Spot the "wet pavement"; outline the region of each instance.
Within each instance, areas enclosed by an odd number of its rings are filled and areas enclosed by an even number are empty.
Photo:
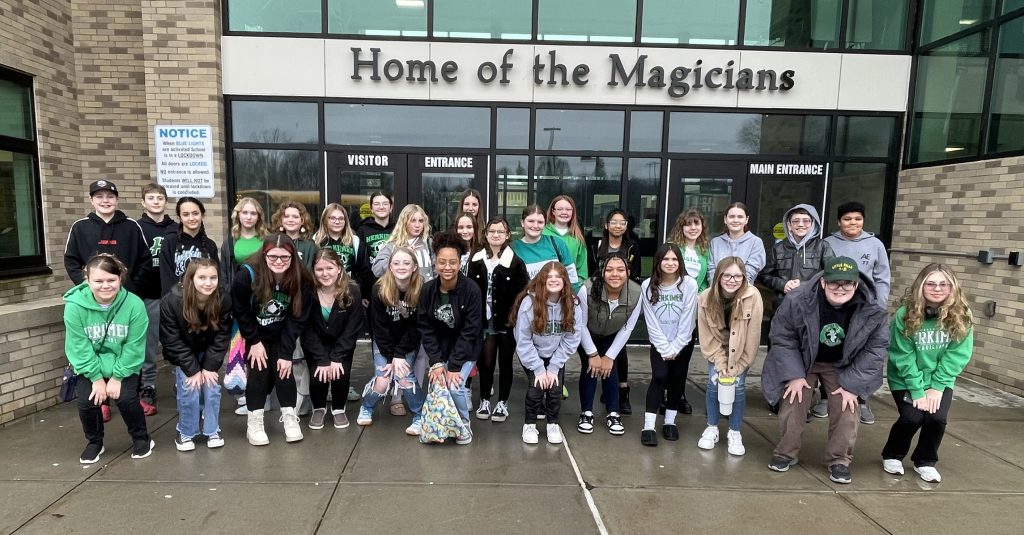
[[[576,432],[578,359],[566,370],[571,397],[562,404],[562,425],[568,441],[559,445],[521,443],[524,379],[519,368],[506,423],[474,420],[473,444],[428,446],[402,434],[409,418],[388,416],[381,405],[370,428],[355,426],[355,403],[349,405],[350,428],[309,430],[303,421],[304,441],[287,445],[276,411],[266,414],[271,445],[256,449],[245,441],[245,417],[233,415],[234,401],[226,396],[220,420],[227,446],[211,451],[200,441],[195,452],[181,453],[174,449],[176,414],[170,388],[170,368],[161,368],[159,413],[148,420],[157,448],[148,459],[131,460],[129,438],[117,413],[107,428],[106,453],[92,466],[77,463],[84,440],[73,404],[65,404],[0,429],[0,532],[24,534],[87,533],[517,533],[828,533],[832,534],[939,533],[1024,533],[1014,513],[1024,506],[1024,400],[965,380],[959,383],[938,465],[944,481],[936,485],[919,480],[907,459],[907,476],[893,476],[881,471],[879,454],[896,414],[891,397],[882,390],[871,399],[878,423],[861,426],[849,486],[830,483],[823,460],[826,419],[808,423],[800,463],[784,474],[766,469],[778,432],[776,418],[768,414],[755,377],[750,378],[743,434],[747,455],[737,458],[726,453],[724,419],[721,441],[713,451],[701,451],[695,444],[705,426],[703,392],[706,370],[696,354],[686,391],[695,413],[679,416],[680,440],[651,448],[640,445],[644,393],[649,372],[646,347],[630,350],[633,415],[624,417],[626,436],[614,437],[605,432],[603,408],[598,404],[593,435]],[[354,376],[365,381],[369,371],[367,346],[358,346]]]

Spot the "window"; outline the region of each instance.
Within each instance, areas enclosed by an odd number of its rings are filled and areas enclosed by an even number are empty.
[[[793,48],[834,48],[838,46],[841,9],[842,0],[747,0],[744,44],[751,46],[767,46]]]
[[[561,110],[541,109],[536,112],[535,148],[539,150],[576,150],[599,151],[621,151],[623,147],[624,123],[624,111]]]
[[[422,146],[472,148],[488,148],[490,144],[490,109],[482,107],[466,107],[399,105],[353,104],[326,104],[324,112],[326,142],[331,144],[371,146]]]
[[[661,152],[663,112],[657,111],[633,111],[630,116],[630,136],[629,147],[631,151],[642,152]]]
[[[926,0],[921,3],[922,15],[920,28],[919,44],[923,45],[974,27],[991,19],[994,11],[995,0]]]
[[[495,160],[497,181],[497,209],[494,215],[505,217],[509,224],[514,239],[522,237],[522,227],[521,220],[522,210],[531,203],[529,196],[529,157],[524,155],[497,155]]]
[[[376,36],[426,37],[427,0],[368,1],[364,0],[328,0],[328,32],[334,34]]]
[[[442,38],[528,40],[532,37],[532,0],[434,0],[433,24],[433,36]]]
[[[908,150],[909,160],[917,163],[978,155],[980,146],[979,138],[982,119],[982,109],[985,96],[989,35],[986,29],[922,54],[919,58]]]
[[[317,104],[300,102],[276,102],[236,101],[231,104],[232,137],[235,143],[264,143],[268,144],[305,143],[318,143],[318,133]]]
[[[42,226],[35,127],[33,116],[32,78],[0,68],[0,260],[0,277],[21,275],[45,270],[46,264],[43,245]]]
[[[629,43],[634,42],[637,1],[621,0],[589,0],[583,5],[577,0],[538,0],[538,40],[543,41],[619,42]]]
[[[1024,149],[1024,16],[1002,25],[999,31],[998,55],[996,59],[989,118],[987,151],[992,152],[1003,152]]]
[[[552,199],[559,195],[567,195],[573,198],[576,205],[578,222],[589,245],[593,245],[595,228],[599,237],[603,226],[603,216],[612,209],[620,207],[620,199],[622,172],[622,159],[599,156],[536,156],[535,161],[535,198],[537,203],[546,208]]]
[[[669,151],[674,152],[714,154],[814,155],[825,155],[828,148],[829,117],[822,116],[742,114],[731,114],[700,112],[674,112],[670,114]]]
[[[321,0],[228,0],[228,25],[230,31],[247,32],[317,33],[322,32]]]
[[[847,163],[842,162],[833,164],[831,183],[827,207],[828,213],[821,216],[828,235],[838,229],[838,219],[836,210],[841,204],[852,201],[861,202],[866,208],[864,230],[876,233],[883,231],[883,211],[888,171],[888,163]]]
[[[233,172],[236,197],[248,196],[259,200],[268,216],[273,213],[281,202],[289,199],[303,203],[314,218],[322,211],[321,203],[322,165],[318,151],[246,149],[235,149],[233,153]]]
[[[496,147],[500,149],[529,149],[530,124],[530,110],[526,108],[499,108],[497,112]]]
[[[641,43],[731,46],[736,44],[738,32],[740,0],[644,0],[641,37]]]
[[[895,117],[865,117],[841,116],[838,118],[836,148],[834,153],[838,156],[851,157],[885,157],[889,156],[895,134],[896,121]]]
[[[909,2],[886,0],[849,0],[845,47],[851,49],[896,50],[905,50],[906,24]]]

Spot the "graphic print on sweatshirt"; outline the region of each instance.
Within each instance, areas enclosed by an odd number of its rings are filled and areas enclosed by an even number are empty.
[[[290,297],[285,293],[276,288],[272,293],[271,298],[261,309],[257,315],[257,322],[262,326],[268,326],[283,320],[285,314],[289,308],[291,303]]]
[[[103,341],[119,343],[123,342],[129,334],[129,326],[125,324],[110,323],[109,325],[105,324],[100,324],[84,326],[83,329],[86,335],[93,344]],[[104,333],[104,326],[106,329]]]
[[[193,259],[204,257],[204,251],[195,246],[191,246],[187,249],[183,249],[176,252],[174,257],[175,267],[175,276],[179,278],[185,273],[188,265]]]
[[[660,323],[665,324],[674,324],[678,323],[683,314],[683,308],[682,304],[683,298],[683,294],[664,294],[659,296],[658,302],[656,305],[656,314]]]
[[[369,234],[366,238],[368,245],[369,256],[371,261],[375,259],[380,250],[385,244],[390,235],[390,233]]]
[[[408,318],[416,312],[404,299],[399,301],[398,306],[388,306],[387,310],[393,322],[397,322]]]
[[[150,247],[150,251],[152,258],[152,267],[158,268],[160,264],[159,258],[159,254],[164,237],[162,236],[154,236],[152,246]]]
[[[845,339],[846,335],[845,331],[842,326],[837,323],[829,323],[821,328],[819,335],[819,342],[824,345],[830,347],[836,347],[842,344]]]
[[[550,336],[561,335],[563,331],[560,320],[549,320],[546,324],[543,336]]]
[[[915,335],[915,344],[918,350],[931,352],[946,349],[950,342],[950,338],[949,334],[936,327],[926,329],[923,326]]]

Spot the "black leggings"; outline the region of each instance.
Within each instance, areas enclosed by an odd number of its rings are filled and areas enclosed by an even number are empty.
[[[479,374],[481,400],[490,400],[494,379],[494,375],[496,367],[500,370],[499,375],[498,401],[508,401],[511,392],[513,381],[513,368],[512,364],[515,351],[515,339],[511,333],[496,333],[487,335],[484,341],[483,353],[477,363]]]
[[[628,384],[628,350],[624,347],[619,353],[615,360],[615,363],[619,384]]]
[[[668,361],[664,360],[653,344],[650,350],[650,357],[652,373],[651,380],[646,396],[646,412],[657,413],[664,395],[667,389],[666,407],[670,410],[677,410],[683,397],[685,383],[690,359],[694,346],[694,340],[687,344],[675,359]]]
[[[248,372],[246,391],[246,404],[249,411],[264,409],[267,398],[271,389],[275,389],[281,407],[296,407],[297,389],[293,373],[285,379],[280,378],[277,368],[277,363],[280,357],[278,344],[271,342],[263,341],[267,356],[267,365],[262,370],[258,370],[250,364]],[[248,354],[251,348],[246,347],[246,359],[248,363]],[[291,355],[284,357],[290,359]]]
[[[139,392],[140,374],[134,374],[121,380],[121,392],[119,397],[116,401],[119,411],[134,442],[149,442],[150,438],[144,413],[139,401]],[[83,430],[87,440],[91,444],[103,445],[104,441],[104,425],[102,418],[101,406],[94,403],[88,399],[92,392],[92,382],[84,376],[79,374],[76,385],[77,402],[79,415]]]
[[[321,382],[314,374],[317,364],[310,359],[306,359],[310,377],[310,387],[309,385],[311,403],[314,409],[324,409],[327,405],[327,395],[329,389],[332,397],[332,409],[345,411],[348,392],[350,386],[351,360],[342,360],[343,373],[341,377],[328,383]]]

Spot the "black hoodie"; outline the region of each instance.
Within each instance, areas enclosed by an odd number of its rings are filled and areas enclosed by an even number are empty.
[[[168,295],[171,289],[179,284],[181,278],[192,259],[197,258],[211,258],[215,263],[219,263],[217,246],[205,233],[205,227],[201,226],[196,236],[192,236],[184,232],[180,224],[176,232],[169,233],[163,240],[159,255],[159,269],[162,292],[162,296]]]
[[[150,247],[150,253],[152,257],[152,269],[147,272],[147,278],[145,282],[138,290],[137,294],[144,299],[158,299],[162,296],[159,268],[159,254],[163,239],[166,235],[175,231],[175,221],[165,214],[162,220],[158,222],[152,219],[147,212],[137,220]]]
[[[371,296],[373,285],[376,279],[373,275],[371,268],[373,262],[378,252],[390,236],[395,224],[394,217],[389,218],[389,223],[386,227],[379,225],[372,216],[361,220],[356,233],[360,241],[360,245],[356,262],[356,267],[354,271],[359,282],[361,295]]]
[[[83,267],[89,259],[98,253],[109,253],[114,255],[126,265],[129,276],[124,283],[125,289],[133,293],[144,287],[149,273],[152,269],[152,258],[149,248],[149,244],[138,222],[128,217],[121,210],[116,210],[110,221],[106,223],[94,212],[72,224],[67,241],[64,256],[64,265],[69,277],[76,286],[84,281]]]

